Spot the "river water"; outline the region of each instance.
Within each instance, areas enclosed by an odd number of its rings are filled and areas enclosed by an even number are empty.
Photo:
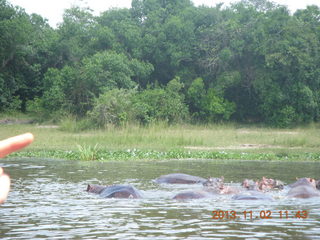
[[[230,195],[219,195],[213,198],[184,201],[172,200],[173,195],[187,189],[200,188],[200,185],[158,185],[152,181],[160,175],[179,172],[206,177],[211,176],[215,177],[224,176],[226,182],[236,186],[245,178],[252,178],[257,179],[265,176],[279,179],[287,183],[293,182],[296,177],[309,177],[320,178],[320,163],[306,162],[219,161],[179,160],[151,162],[88,162],[42,159],[1,159],[1,165],[12,178],[12,187],[8,200],[0,208],[0,239],[153,239],[279,239],[320,239],[320,198],[304,199],[286,199],[284,191],[271,193],[276,201],[240,201],[232,200]],[[144,199],[103,199],[96,195],[85,192],[88,183],[95,184],[131,184],[141,190]],[[212,219],[214,211],[234,211],[237,217],[233,219],[229,219],[225,216],[220,219]],[[308,218],[301,218],[298,211],[308,213]],[[272,216],[266,219],[266,213]]]

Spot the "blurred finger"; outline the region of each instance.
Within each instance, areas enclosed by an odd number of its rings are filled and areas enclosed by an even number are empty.
[[[4,174],[0,175],[0,204],[4,202],[7,198],[10,188],[10,179],[7,174]]]
[[[33,140],[34,138],[32,134],[30,133],[27,133],[20,135],[6,139],[2,141],[0,141],[0,158],[5,156],[13,152],[23,148],[30,144]]]

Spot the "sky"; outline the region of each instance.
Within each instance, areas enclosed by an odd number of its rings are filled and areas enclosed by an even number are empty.
[[[99,15],[102,12],[114,7],[119,8],[131,8],[131,0],[52,0],[8,0],[12,5],[19,6],[25,9],[28,14],[36,13],[47,19],[49,24],[53,27],[56,27],[58,23],[62,22],[62,17],[64,10],[69,8],[74,5],[81,6],[85,6],[91,8],[94,12],[95,15]],[[320,0],[273,0],[275,3],[287,6],[291,12],[295,12],[298,9],[302,9],[309,5],[315,5],[320,6]],[[233,2],[237,2],[239,0],[192,0],[196,6],[203,5],[214,6],[218,3],[224,2],[222,3],[228,4]]]

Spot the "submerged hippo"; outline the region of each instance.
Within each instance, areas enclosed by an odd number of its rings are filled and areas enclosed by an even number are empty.
[[[271,190],[272,189],[282,189],[284,188],[284,184],[282,181],[274,179],[263,177],[261,178],[263,179],[256,181],[254,181],[250,179],[245,179],[242,183],[241,185],[248,190],[267,191]]]
[[[263,177],[262,178],[259,182],[258,180],[258,188],[262,191],[267,191],[273,189],[283,189],[284,187],[284,183],[282,181],[275,179]]]
[[[259,191],[253,190],[249,190],[233,196],[232,199],[235,200],[262,200],[273,201],[274,199],[270,196],[266,194]]]
[[[227,193],[224,191],[227,191],[225,186],[224,185],[224,178],[222,177],[220,178],[209,178],[204,182],[203,183],[203,189],[199,190],[200,189],[194,190],[186,191],[176,194],[173,198],[173,199],[182,200],[193,199],[206,198],[211,197],[217,194]],[[228,186],[228,191],[230,190]]]
[[[316,187],[317,181],[316,183],[315,179],[311,178],[309,178],[303,177],[305,178],[301,178],[297,179],[297,181],[289,185],[289,187],[294,188],[292,187],[296,187],[302,185],[312,185],[310,186]]]
[[[308,178],[300,178],[294,183],[288,186],[292,187],[291,188],[287,194],[288,197],[291,198],[303,198],[320,197],[320,192],[316,187],[316,182],[314,179]]]
[[[269,179],[265,177],[262,177],[262,179],[257,181],[254,181],[250,179],[246,179],[242,182],[241,186],[247,190],[248,191],[242,191],[241,193],[237,194],[232,197],[233,200],[261,200],[274,201],[273,197],[269,196],[263,192],[268,191],[272,189],[283,189],[284,184],[280,181],[279,180]]]
[[[156,179],[155,180],[156,183],[160,183],[177,184],[194,184],[203,183],[207,181],[206,179],[196,176],[180,173],[172,173],[174,174],[163,175]]]
[[[176,194],[173,198],[174,199],[179,200],[196,199],[205,198],[213,196],[214,195],[209,192],[201,190],[195,190],[193,191],[187,191]]]
[[[138,190],[132,186],[128,185],[112,185],[108,186],[94,185],[89,184],[87,188],[87,192],[98,194],[102,197],[105,198],[140,198],[142,197]]]
[[[207,181],[203,183],[204,189],[207,192],[218,194],[235,194],[240,192],[240,190],[236,187],[228,185],[225,185],[224,181],[224,177],[223,176],[219,178],[208,178],[208,180]]]
[[[256,182],[251,179],[244,179],[242,183],[241,184],[242,187],[248,190],[257,190],[257,191],[259,190],[257,182]]]
[[[218,188],[222,188],[224,185],[224,177],[222,176],[219,178],[215,178],[209,177],[206,181],[202,183],[204,187],[210,188],[214,188],[214,189]]]
[[[316,187],[319,191],[320,189],[320,179],[318,180],[316,180]]]

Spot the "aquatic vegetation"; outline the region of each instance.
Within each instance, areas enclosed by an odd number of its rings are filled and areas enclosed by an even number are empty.
[[[77,145],[79,152],[79,159],[82,160],[98,160],[98,144],[96,144],[96,145],[92,147],[93,146],[85,146]]]
[[[288,153],[287,154],[267,153],[244,152],[206,151],[187,151],[178,149],[166,151],[147,150],[137,149],[115,150],[106,150],[98,149],[98,145],[92,146],[82,146],[78,146],[78,151],[70,150],[72,151],[54,150],[41,150],[18,152],[9,156],[14,157],[25,157],[48,158],[60,159],[81,160],[116,161],[141,160],[159,160],[182,159],[198,159],[227,160],[260,160],[277,161],[281,160],[286,161],[320,161],[320,153],[296,153],[292,154]]]

